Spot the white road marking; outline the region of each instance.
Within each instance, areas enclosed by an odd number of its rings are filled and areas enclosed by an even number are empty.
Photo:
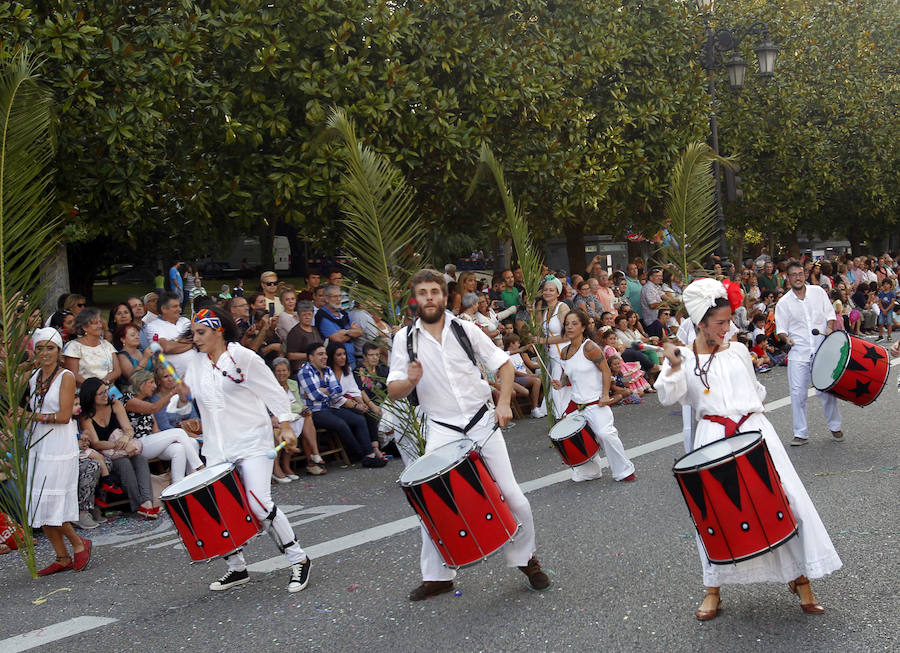
[[[0,641],[0,650],[4,653],[16,653],[29,650],[49,643],[119,621],[114,618],[109,618],[86,616],[81,616],[26,633],[14,636]]]

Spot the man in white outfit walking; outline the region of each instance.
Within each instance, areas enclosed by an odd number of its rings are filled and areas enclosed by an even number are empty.
[[[788,264],[786,271],[790,289],[776,304],[775,316],[777,337],[786,341],[791,347],[788,357],[788,373],[792,410],[794,437],[790,444],[797,447],[808,443],[808,432],[806,406],[811,377],[812,360],[819,345],[834,328],[835,312],[826,292],[821,287],[807,284],[802,265],[794,260]],[[822,402],[828,427],[834,441],[843,442],[842,422],[836,399],[833,395],[817,392]]]

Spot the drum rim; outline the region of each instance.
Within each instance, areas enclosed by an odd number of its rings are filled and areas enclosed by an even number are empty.
[[[589,425],[587,418],[579,411],[576,411],[557,421],[548,433],[548,438],[555,442],[560,442],[573,436],[577,432],[571,432],[563,438],[554,438],[552,435],[554,429],[555,429],[566,420],[577,417],[583,422],[582,428]]]
[[[843,330],[834,330],[827,336],[823,340],[816,349],[810,369],[810,378],[815,389],[821,392],[827,392],[833,388],[840,380],[849,365],[850,356],[848,355],[847,359],[844,363],[841,373],[837,379],[833,379],[831,383],[826,387],[820,387],[816,385],[813,373],[816,359],[821,349],[832,336],[843,336],[846,343],[852,348],[851,336]]]
[[[789,541],[795,536],[799,534],[799,523],[794,519],[795,524],[794,528],[790,533],[774,544],[770,544],[767,548],[763,549],[752,554],[728,560],[716,561],[712,560],[706,551],[706,547],[702,537],[698,538],[703,542],[704,551],[707,555],[707,559],[711,565],[725,565],[734,564],[752,559],[771,552]]]
[[[424,484],[442,476],[448,472],[454,469],[467,460],[470,453],[477,448],[475,441],[468,438],[460,438],[440,446],[425,454],[403,470],[396,482],[402,487],[411,487]],[[439,471],[435,472],[429,476],[412,481],[403,479],[404,474],[412,469],[415,464],[429,454],[436,452],[445,447],[456,445],[461,442],[468,442],[470,445],[464,455]]]
[[[163,501],[173,500],[187,496],[202,488],[206,487],[220,480],[235,469],[235,464],[227,462],[222,462],[200,471],[220,466],[224,467],[222,473],[210,479],[203,485],[196,486],[188,490],[176,494],[166,495],[167,488],[160,493],[160,500]],[[192,475],[187,475],[182,481],[190,477]]]
[[[742,435],[747,435],[753,433],[758,434],[758,437],[746,445],[736,450],[732,450],[730,454],[721,458],[701,464],[679,469],[678,464],[680,461],[690,456],[703,447],[694,450],[679,458],[673,465],[672,471],[676,476],[682,474],[695,472],[719,466],[745,453],[761,443],[765,445],[765,438],[760,430],[738,432],[727,438],[722,438],[702,446],[707,446]]]

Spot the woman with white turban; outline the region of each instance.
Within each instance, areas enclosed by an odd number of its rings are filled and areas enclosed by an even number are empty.
[[[77,535],[71,523],[79,520],[78,496],[79,452],[76,427],[72,417],[75,393],[75,376],[61,365],[60,356],[63,344],[60,334],[52,327],[36,329],[32,337],[37,368],[30,378],[29,386],[28,409],[32,412],[32,424],[28,434],[28,471],[27,486],[28,508],[27,517],[32,527],[43,529],[56,554],[56,561],[37,573],[47,575],[70,569],[83,570],[90,560],[91,542]],[[65,542],[67,538],[72,546],[74,555],[69,554]]]
[[[777,548],[754,558],[727,565],[714,565],[710,563],[698,538],[706,595],[696,614],[698,620],[708,620],[717,616],[721,603],[719,587],[724,583],[787,582],[792,592],[799,594],[803,611],[814,614],[825,612],[811,590],[809,578],[820,578],[840,568],[842,564],[819,516],[772,425],[764,415],[765,388],[757,381],[749,352],[743,344],[724,341],[731,322],[731,309],[723,283],[712,279],[700,279],[690,284],[684,291],[683,300],[690,318],[697,328],[697,336],[692,346],[677,348],[668,343],[664,345],[665,360],[656,384],[661,403],[668,405],[678,402],[691,405],[698,420],[692,450],[742,431],[761,431],[799,527],[798,535]]]
[[[543,284],[542,292],[544,307],[540,316],[544,337],[537,342],[547,346],[550,362],[549,371],[551,380],[559,380],[563,374],[563,369],[561,359],[561,352],[568,343],[568,339],[564,334],[563,326],[566,314],[571,310],[565,303],[559,301],[562,290],[562,282],[556,277],[548,275]],[[571,387],[567,385],[559,388],[551,388],[548,394],[552,403],[553,414],[558,419],[565,413],[571,400]]]

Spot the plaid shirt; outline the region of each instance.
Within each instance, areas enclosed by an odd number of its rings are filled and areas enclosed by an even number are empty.
[[[311,363],[306,362],[296,375],[300,390],[309,408],[315,412],[331,407],[337,407],[344,402],[342,387],[331,368],[326,366],[321,374]],[[327,388],[328,394],[321,392],[322,387]]]

